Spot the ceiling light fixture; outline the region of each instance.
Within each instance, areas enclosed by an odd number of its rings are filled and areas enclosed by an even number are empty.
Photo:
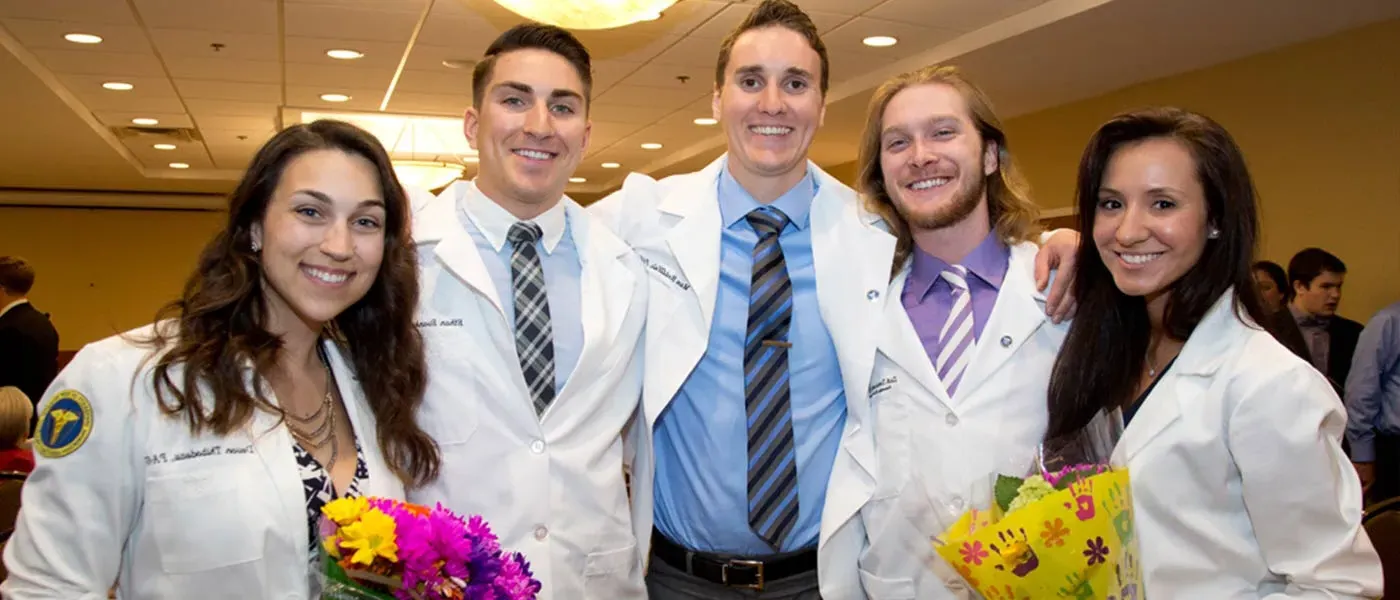
[[[573,30],[613,29],[640,22],[658,19],[663,11],[675,4],[677,0],[576,0],[565,2],[554,0],[495,0],[497,4],[525,18]]]
[[[351,96],[341,94],[329,93],[320,95],[320,99],[327,102],[345,102],[351,99]]]
[[[863,39],[863,44],[872,47],[888,47],[896,45],[898,42],[897,38],[890,36],[871,36]]]
[[[331,49],[326,51],[327,56],[335,59],[344,60],[351,60],[360,58],[364,56],[364,54],[358,51],[351,49]]]
[[[131,121],[133,124],[141,126],[153,126],[159,124],[158,120],[154,118],[133,118]]]
[[[127,91],[133,89],[134,85],[124,82],[104,82],[101,87],[109,90],[122,91]]]
[[[308,111],[287,112],[284,118],[289,122],[309,123],[321,119],[332,119],[350,123],[368,132],[381,142],[388,153],[397,176],[405,186],[425,190],[437,189],[465,176],[465,165],[479,162],[478,153],[472,149],[463,135],[463,119],[457,118],[342,111]]]
[[[583,183],[587,182],[587,179],[583,177],[570,177],[568,181],[571,183]]]
[[[154,144],[153,148],[157,150],[175,150],[177,145],[165,143],[160,143],[158,144]]]
[[[98,44],[102,42],[103,38],[97,35],[81,33],[71,33],[64,35],[64,39],[72,43],[85,44]]]
[[[169,163],[169,167],[175,169],[186,169],[190,168],[190,165],[186,163],[177,162]]]
[[[600,166],[605,169],[616,169],[621,167],[620,163],[612,162],[603,162]]]
[[[659,143],[642,143],[641,148],[648,150],[656,150],[660,149],[664,146]]]
[[[718,121],[713,118],[703,117],[701,118],[697,118],[693,120],[694,124],[702,126],[711,126],[717,124]]]
[[[423,190],[434,190],[449,184],[463,177],[464,173],[462,165],[436,161],[397,161],[392,161],[392,165],[397,177],[405,187],[416,188]]]
[[[446,59],[440,62],[445,67],[453,69],[463,70],[472,69],[476,65],[477,61],[472,59]]]

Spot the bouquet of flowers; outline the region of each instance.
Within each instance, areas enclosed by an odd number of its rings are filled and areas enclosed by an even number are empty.
[[[995,474],[990,506],[967,510],[933,541],[936,553],[955,568],[973,589],[990,600],[1048,599],[1053,598],[1131,600],[1144,598],[1128,471],[1108,465],[1108,459],[1122,427],[1116,411],[1110,415],[1100,414],[1081,434],[1040,446],[1034,471],[1026,477]]]
[[[325,504],[320,529],[324,561],[322,600],[533,600],[542,587],[533,577],[528,563],[520,553],[505,553],[483,519],[476,515],[467,520],[438,505],[432,508],[389,499],[341,498]]]

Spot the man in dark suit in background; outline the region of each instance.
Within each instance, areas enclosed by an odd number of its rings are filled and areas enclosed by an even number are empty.
[[[38,405],[44,397],[45,390],[57,375],[58,334],[47,315],[38,311],[29,303],[27,296],[34,283],[35,271],[23,258],[6,256],[0,258],[0,386],[16,386],[36,404],[34,415],[38,415]],[[31,419],[31,432],[35,419]]]
[[[1281,342],[1299,356],[1309,362],[1331,381],[1339,396],[1343,395],[1343,387],[1348,375],[1359,336],[1363,328],[1362,324],[1337,315],[1346,269],[1344,263],[1334,255],[1317,248],[1308,248],[1297,253],[1288,264],[1289,298],[1284,308],[1274,314],[1268,327]]]

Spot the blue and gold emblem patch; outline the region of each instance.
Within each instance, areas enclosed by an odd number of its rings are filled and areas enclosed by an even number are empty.
[[[36,452],[42,456],[49,458],[57,458],[69,455],[83,445],[88,438],[93,424],[93,409],[84,395],[74,389],[65,389],[54,395],[38,422],[38,428],[33,441]]]

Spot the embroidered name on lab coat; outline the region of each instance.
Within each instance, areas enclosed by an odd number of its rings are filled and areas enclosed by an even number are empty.
[[[441,320],[435,318],[431,319],[415,321],[415,325],[420,328],[441,327],[463,327],[464,323],[463,319],[445,319]]]
[[[148,466],[168,463],[172,463],[223,455],[253,454],[253,445],[249,445],[234,447],[212,446],[170,454],[166,453],[158,453],[146,456],[145,461]]]
[[[669,281],[681,290],[688,291],[691,289],[691,285],[686,281],[673,272],[666,266],[662,264],[654,263],[647,257],[638,255],[640,259],[647,268],[661,277]]]
[[[869,386],[868,391],[868,396],[872,398],[890,390],[898,383],[898,376],[891,375],[883,378]]]

